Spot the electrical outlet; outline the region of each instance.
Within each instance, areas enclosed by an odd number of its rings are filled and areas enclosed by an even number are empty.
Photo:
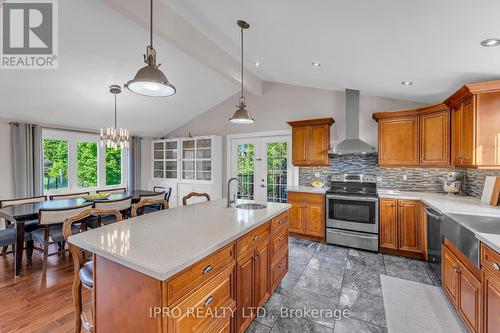
[[[403,174],[402,176],[402,180],[405,181],[409,180],[408,179],[408,175],[407,174]]]
[[[381,176],[377,176],[376,179],[377,182],[382,182],[383,180]]]
[[[315,172],[314,175],[315,178],[319,178],[320,177],[320,173],[319,172]]]

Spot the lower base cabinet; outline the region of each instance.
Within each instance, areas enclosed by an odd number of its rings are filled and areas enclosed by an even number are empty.
[[[481,248],[482,294],[482,333],[496,333],[500,332],[500,254],[482,243]]]
[[[469,268],[472,263],[467,263],[467,259],[456,249],[453,249],[453,246],[447,246],[445,241],[442,252],[442,287],[451,301],[470,332],[480,332],[480,328],[481,288],[481,283],[478,272],[474,273]]]
[[[290,212],[290,216],[289,229],[291,233],[304,236],[318,240],[323,241],[325,240],[325,194],[320,194],[297,192],[288,192],[288,203],[292,205]]]

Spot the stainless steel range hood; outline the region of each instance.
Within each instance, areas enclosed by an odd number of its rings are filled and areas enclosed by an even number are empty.
[[[376,149],[372,146],[359,138],[359,90],[346,89],[345,93],[346,99],[346,139],[338,144],[331,150],[329,150],[329,154],[363,154],[376,153]]]

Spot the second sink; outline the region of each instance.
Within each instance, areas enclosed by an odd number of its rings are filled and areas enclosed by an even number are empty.
[[[234,207],[238,209],[251,210],[258,210],[266,208],[267,206],[263,204],[253,203],[242,203],[237,205]]]

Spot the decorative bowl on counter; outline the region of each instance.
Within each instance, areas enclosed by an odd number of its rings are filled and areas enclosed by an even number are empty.
[[[83,195],[82,198],[86,201],[90,202],[107,199],[110,195],[110,193],[99,193],[95,194]]]
[[[320,181],[312,181],[311,184],[313,187],[318,188],[322,188],[324,185],[324,183]]]

